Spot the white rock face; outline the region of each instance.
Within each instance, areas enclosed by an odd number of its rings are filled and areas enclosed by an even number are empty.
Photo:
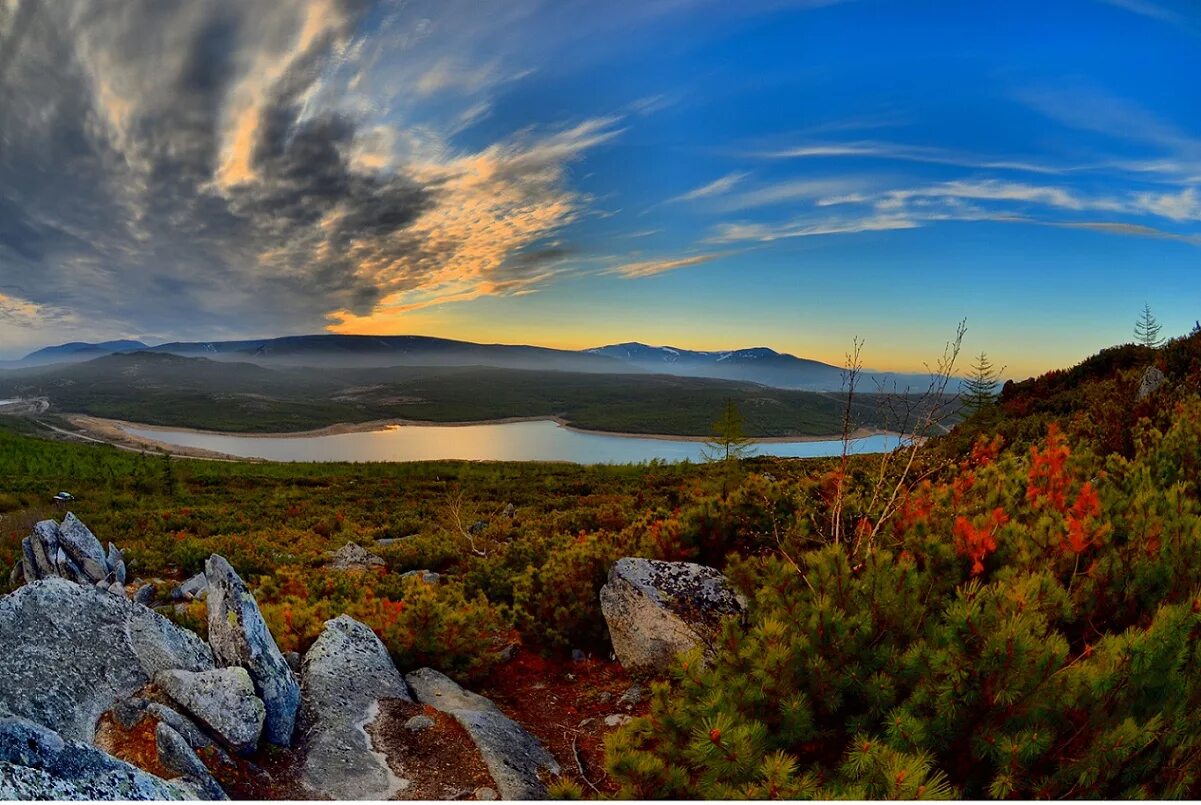
[[[425,668],[409,674],[405,677],[417,701],[452,715],[466,730],[476,745],[500,793],[501,800],[546,800],[548,792],[542,776],[557,776],[561,773],[559,765],[541,743],[503,713],[487,698],[466,690],[439,672]]]
[[[221,666],[240,666],[248,671],[257,693],[266,708],[264,738],[279,746],[290,746],[300,699],[300,686],[268,629],[255,600],[241,579],[224,558],[214,554],[206,562],[205,576],[208,582],[207,611],[209,639],[217,664]]]
[[[668,562],[624,557],[615,563],[600,594],[602,611],[608,626],[614,650],[623,667],[631,674],[644,677],[666,676],[678,655],[699,647],[709,653],[714,649],[723,620],[728,617],[742,617],[746,605],[720,572],[715,569],[691,563]]]
[[[264,726],[265,710],[263,703],[256,695],[249,673],[242,667],[228,667],[199,672],[165,671],[155,676],[155,684],[196,719],[206,725],[235,752],[250,753],[256,748]]]
[[[302,714],[304,758],[303,783],[315,793],[337,800],[358,799],[387,800],[404,787],[405,782],[393,773],[385,757],[375,749],[366,729],[376,718],[382,698],[412,701],[405,682],[391,660],[386,648],[370,628],[346,615],[327,621],[322,633],[304,657],[302,668]]]

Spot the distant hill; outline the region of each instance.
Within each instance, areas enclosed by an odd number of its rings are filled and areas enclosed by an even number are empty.
[[[813,390],[836,390],[842,386],[842,371],[839,367],[782,353],[763,347],[725,351],[696,351],[667,346],[650,346],[636,341],[588,349],[589,354],[613,358],[648,372],[749,381],[782,388],[801,388]]]
[[[0,371],[0,398],[47,398],[52,413],[79,413],[152,424],[247,432],[301,431],[338,423],[396,419],[448,422],[478,421],[516,417],[557,417],[583,428],[621,432],[708,436],[726,400],[734,400],[745,419],[748,436],[834,436],[841,431],[843,404],[837,394],[779,389],[742,381],[649,374],[550,371],[473,366],[397,366],[378,368],[328,368],[319,372],[300,366],[262,366],[250,362],[188,357],[150,351],[105,355],[87,362]],[[891,411],[883,402],[864,395],[855,402],[856,425],[887,428],[893,423]]]
[[[522,345],[484,344],[423,336],[376,336],[323,334],[233,341],[173,342],[150,347],[139,341],[114,341],[97,344],[75,343],[40,349],[19,361],[2,364],[12,369],[86,360],[110,354],[139,351],[251,363],[267,367],[375,368],[394,367],[455,367],[470,366],[537,371],[620,374],[659,374],[749,382],[776,388],[816,391],[841,391],[843,383],[842,368],[763,347],[718,351],[698,351],[630,342],[577,351]],[[861,392],[872,392],[882,385],[889,391],[925,391],[929,382],[927,376],[865,371],[860,384]]]
[[[373,336],[325,334],[242,341],[214,342],[175,342],[153,347],[150,351],[186,356],[244,360],[264,365],[323,366],[342,368],[363,368],[395,366],[484,366],[502,368],[587,372],[622,372],[622,362],[602,356],[572,351],[521,345],[481,344],[423,336]]]
[[[107,354],[148,348],[145,343],[135,340],[116,340],[98,343],[72,342],[43,348],[30,353],[16,363],[25,366],[35,366],[55,363],[85,361]]]
[[[618,359],[630,366],[644,371],[677,375],[747,381],[774,387],[816,391],[840,391],[843,387],[843,368],[763,347],[720,351],[697,351],[668,346],[650,346],[636,341],[589,349],[589,353]],[[899,373],[865,370],[860,379],[859,390],[868,394],[879,390],[921,393],[929,387],[929,375]],[[949,390],[953,392],[958,389],[958,380],[952,380]]]

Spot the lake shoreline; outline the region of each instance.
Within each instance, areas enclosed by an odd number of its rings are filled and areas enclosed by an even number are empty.
[[[713,437],[600,430],[580,427],[558,416],[507,417],[483,420],[440,422],[396,418],[355,423],[337,423],[312,430],[289,432],[254,432],[210,430],[183,426],[165,426],[83,415],[71,414],[66,418],[78,427],[89,430],[116,428],[130,438],[138,438],[123,429],[130,428],[147,431],[173,432],[225,437],[282,439],[307,438],[386,430],[395,427],[443,427],[452,428],[548,421],[569,430],[584,434],[669,441],[705,443],[711,441]],[[748,437],[751,442],[765,444],[823,442],[841,440],[842,434],[823,435]],[[871,428],[859,428],[849,435],[854,440],[876,436],[900,436],[895,432]]]

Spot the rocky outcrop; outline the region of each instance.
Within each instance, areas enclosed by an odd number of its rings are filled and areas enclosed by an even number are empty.
[[[266,710],[264,737],[275,745],[290,746],[300,699],[300,686],[266,626],[257,604],[242,580],[224,558],[215,554],[206,561],[205,574],[208,581],[207,614],[210,644],[218,665],[243,667],[248,671],[254,687]]]
[[[180,669],[198,671],[213,668],[213,653],[195,634],[174,625],[150,609],[98,590],[55,578],[30,583],[0,600],[0,704],[13,715],[23,717],[58,732],[64,739],[91,742],[98,716],[149,683],[161,671]]]
[[[417,701],[451,715],[464,727],[476,745],[503,800],[547,799],[548,794],[543,775],[558,776],[561,770],[553,757],[535,738],[506,716],[487,698],[465,690],[441,673],[425,668],[408,674],[405,678]]]
[[[345,571],[356,570],[366,570],[376,567],[381,567],[386,564],[383,558],[368,551],[355,543],[351,542],[346,544],[332,555],[330,565],[332,569]]]
[[[327,621],[322,633],[304,657],[302,668],[302,709],[305,759],[302,773],[305,786],[316,793],[335,799],[388,799],[408,784],[393,773],[385,757],[375,749],[366,729],[378,715],[380,701],[384,699],[411,701],[406,684],[392,662],[386,648],[370,628],[346,615]]]
[[[164,800],[205,799],[204,792],[185,782],[168,782],[117,759],[87,744],[65,740],[52,730],[23,718],[0,717],[0,799],[36,800]]]
[[[609,630],[614,650],[623,667],[631,674],[647,677],[666,675],[679,654],[700,647],[708,653],[713,650],[724,618],[743,616],[745,604],[718,570],[696,564],[624,558],[614,564],[600,595],[601,608]]]
[[[1137,398],[1140,402],[1154,393],[1162,386],[1166,379],[1164,372],[1155,366],[1149,366],[1145,371],[1140,381],[1139,388],[1137,394]]]
[[[419,578],[425,583],[430,585],[437,584],[441,578],[441,574],[427,569],[421,569],[404,572],[400,575],[402,579]]]
[[[60,525],[54,520],[40,521],[22,543],[22,569],[26,583],[48,578],[63,578],[82,585],[99,585],[106,589],[115,584],[123,594],[120,586],[124,584],[126,571],[123,554],[110,543],[107,555],[99,541],[85,525],[69,512]]]
[[[242,667],[227,667],[200,672],[164,671],[155,676],[155,684],[201,723],[205,725],[233,750],[242,753],[252,752],[257,746],[264,725],[265,709],[261,700],[257,697],[248,672]]]

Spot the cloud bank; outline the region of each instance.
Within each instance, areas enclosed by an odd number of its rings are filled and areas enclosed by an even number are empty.
[[[553,237],[585,211],[587,199],[570,185],[568,167],[620,133],[620,121],[607,117],[527,130],[472,149],[451,147],[454,133],[488,113],[488,90],[520,75],[485,53],[480,64],[430,55],[464,40],[451,38],[449,19],[464,12],[443,3],[426,7],[358,0],[132,0],[115,7],[86,0],[0,0],[0,326],[76,326],[93,332],[215,336],[247,332],[292,332],[330,325],[347,330],[375,316],[484,294],[522,293],[552,274],[563,249]],[[483,34],[461,26],[452,33],[462,38]]]

